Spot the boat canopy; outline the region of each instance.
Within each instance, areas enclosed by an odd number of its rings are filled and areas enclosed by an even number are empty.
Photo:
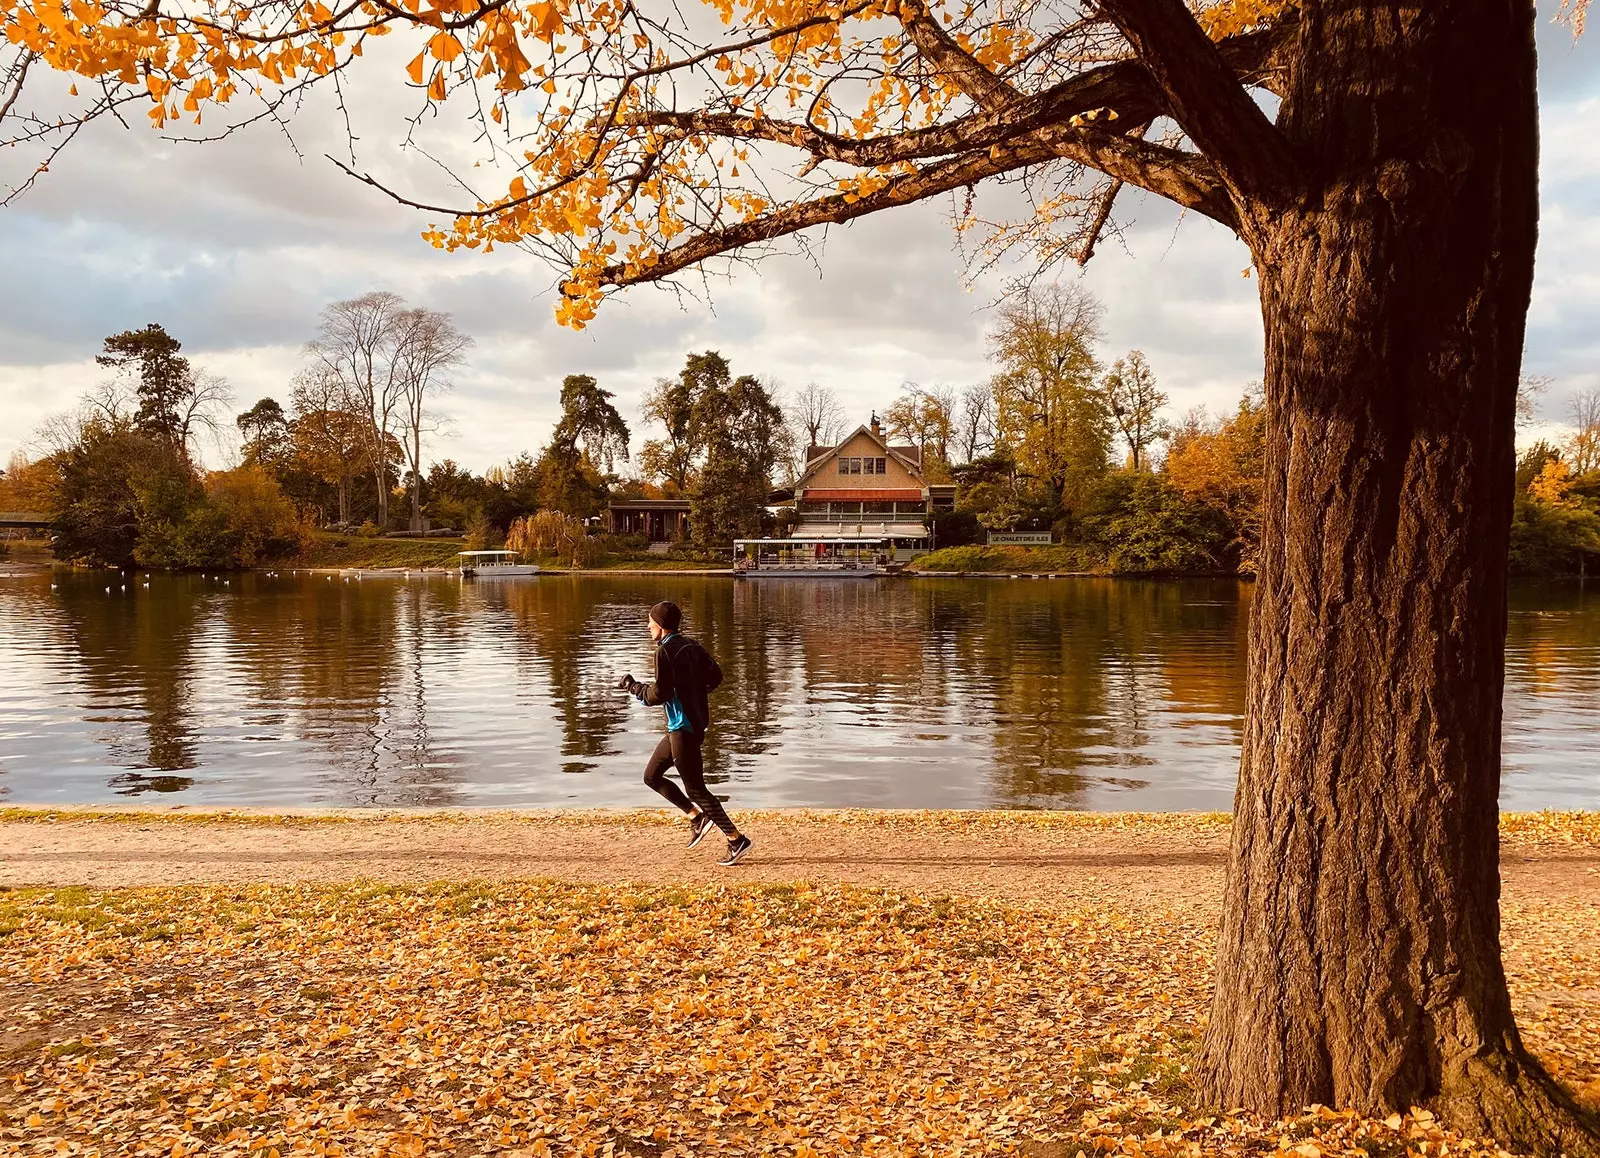
[[[494,557],[517,557],[518,552],[510,550],[479,550],[477,551],[463,551],[458,553],[458,557],[469,558]]]
[[[883,544],[884,540],[876,537],[826,536],[828,537],[803,537],[768,539],[736,539],[734,543],[735,549],[746,546],[771,547],[822,545],[830,546],[841,545],[875,546]]]

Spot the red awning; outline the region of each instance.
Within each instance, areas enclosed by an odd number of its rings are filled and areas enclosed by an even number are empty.
[[[881,501],[920,502],[926,497],[920,489],[840,489],[804,488],[798,497],[803,501]]]

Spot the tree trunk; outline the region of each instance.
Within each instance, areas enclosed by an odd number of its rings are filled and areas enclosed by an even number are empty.
[[[387,533],[389,520],[389,487],[386,467],[381,461],[375,468],[376,498],[376,524],[380,534]]]
[[[423,522],[421,496],[420,449],[420,420],[413,423],[413,439],[411,461],[412,482],[411,489],[411,506],[409,530],[414,533],[423,531]]]
[[[1600,1153],[1573,1105],[1523,1050],[1512,1016],[1499,948],[1498,802],[1508,537],[1513,495],[1515,398],[1532,276],[1538,204],[1533,7],[1524,0],[1460,0],[1412,8],[1306,5],[1302,47],[1280,121],[1323,189],[1311,202],[1248,225],[1265,315],[1268,428],[1262,552],[1250,626],[1250,688],[1213,1008],[1203,1045],[1202,1086],[1214,1103],[1280,1116],[1321,1102],[1376,1113],[1429,1103],[1452,1126],[1543,1152]]]

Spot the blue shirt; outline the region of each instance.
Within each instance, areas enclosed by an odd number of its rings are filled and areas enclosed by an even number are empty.
[[[684,712],[675,690],[673,696],[664,704],[664,708],[668,730],[670,732],[689,729],[690,723]],[[661,640],[663,644],[676,633],[670,633]]]

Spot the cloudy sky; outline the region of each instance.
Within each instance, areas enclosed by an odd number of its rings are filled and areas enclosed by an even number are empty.
[[[478,345],[446,406],[451,426],[432,451],[480,471],[548,438],[562,376],[589,372],[615,393],[624,417],[635,424],[640,392],[657,377],[676,373],[688,351],[720,349],[735,367],[795,387],[812,380],[834,387],[857,422],[892,401],[905,382],[962,385],[986,377],[984,335],[997,280],[969,283],[946,221],[947,204],[927,204],[832,231],[819,264],[782,256],[710,285],[709,303],[643,286],[609,302],[589,329],[574,334],[554,325],[547,269],[519,252],[441,254],[417,238],[428,219],[339,174],[321,153],[338,147],[327,111],[314,107],[294,123],[295,146],[268,126],[207,146],[164,142],[149,130],[105,123],[83,137],[37,189],[0,215],[0,461],[28,444],[43,417],[68,407],[101,376],[91,360],[105,335],[156,321],[168,327],[196,362],[230,380],[241,410],[265,395],[283,399],[324,304],[373,289],[391,289],[414,303],[451,312]],[[1260,323],[1247,252],[1226,230],[1150,199],[1128,199],[1124,245],[1106,244],[1082,277],[1107,305],[1106,357],[1143,348],[1179,413],[1196,404],[1227,408],[1261,371]],[[1541,30],[1543,230],[1526,360],[1527,371],[1555,380],[1540,405],[1545,422],[1560,422],[1569,392],[1600,381],[1600,31],[1574,43],[1563,27]],[[396,105],[375,89],[360,96],[361,161],[403,187],[430,192],[427,163],[392,149],[403,131]]]

